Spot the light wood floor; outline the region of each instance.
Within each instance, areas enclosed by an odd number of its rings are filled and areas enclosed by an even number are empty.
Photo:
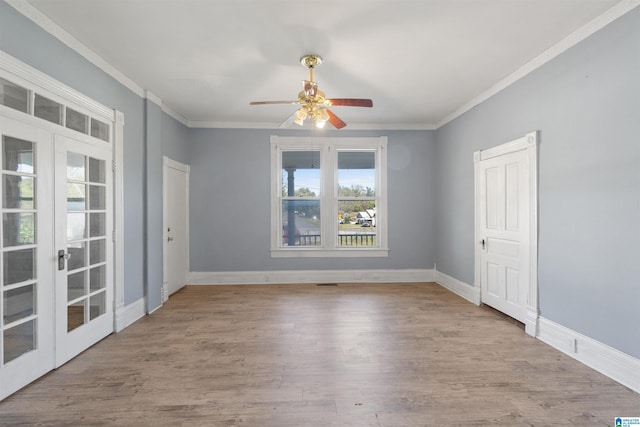
[[[247,426],[613,426],[614,416],[640,416],[640,395],[528,336],[519,325],[488,308],[474,306],[433,283],[320,286],[295,285],[188,287],[171,297],[164,307],[118,334],[110,336],[75,359],[0,403],[0,425]]]

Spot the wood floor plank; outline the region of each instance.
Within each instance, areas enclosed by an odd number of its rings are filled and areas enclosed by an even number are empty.
[[[525,334],[521,325],[486,307],[476,307],[433,283],[383,284],[212,286],[188,286],[176,294],[160,309],[121,332],[106,338],[62,367],[0,402],[0,425],[85,426],[101,425],[146,426],[485,426],[612,426],[615,416],[640,416],[640,395]]]

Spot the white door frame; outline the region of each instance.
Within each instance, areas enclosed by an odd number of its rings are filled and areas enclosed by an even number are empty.
[[[482,248],[480,232],[481,228],[480,202],[480,176],[481,170],[480,165],[481,161],[513,152],[525,150],[528,156],[529,191],[530,198],[529,203],[529,260],[529,288],[527,294],[527,300],[525,330],[528,335],[537,336],[539,329],[538,291],[537,268],[538,263],[537,198],[537,155],[538,133],[534,131],[516,140],[484,150],[474,152],[474,207],[475,217],[474,252],[475,286],[481,293],[481,258]],[[480,293],[480,302],[482,298]]]
[[[167,156],[163,156],[163,243],[163,273],[162,296],[162,302],[167,301],[169,296],[167,267],[168,265],[168,212],[168,193],[167,189],[168,175],[168,169],[172,168],[186,173],[187,178],[186,199],[186,205],[184,208],[187,232],[186,239],[186,255],[187,275],[190,271],[189,236],[189,204],[190,196],[189,192],[190,172],[190,166],[171,159]]]

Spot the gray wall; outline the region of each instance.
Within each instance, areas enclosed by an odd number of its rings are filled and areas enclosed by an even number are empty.
[[[162,155],[184,164],[189,164],[189,151],[190,129],[166,113],[162,112]]]
[[[145,290],[147,309],[148,313],[162,305],[162,298],[161,293],[163,278],[163,213],[162,146],[162,124],[163,114],[160,106],[149,100],[145,101],[145,216],[146,220],[145,229]]]
[[[125,266],[125,303],[132,303],[143,296],[143,261],[144,246],[143,235],[145,226],[143,193],[144,187],[144,100],[93,65],[4,2],[0,0],[0,49],[108,107],[116,109],[124,113],[125,117],[124,134],[124,203]]]
[[[473,152],[507,142],[534,130],[540,130],[539,164],[539,304],[542,316],[636,357],[640,356],[640,171],[640,8],[631,12],[526,77],[437,131],[436,140],[437,177],[436,181],[437,265],[439,270],[469,284],[473,283]]]
[[[270,257],[270,135],[293,136],[308,136],[308,131],[268,130],[233,130],[193,129],[190,147],[191,180],[190,245],[192,271],[257,271],[313,269],[411,269],[432,268],[435,258],[434,231],[434,150],[433,131],[399,132],[358,132],[354,131],[322,132],[328,136],[388,136],[388,178],[389,242],[390,252],[388,258],[335,259],[287,259]]]

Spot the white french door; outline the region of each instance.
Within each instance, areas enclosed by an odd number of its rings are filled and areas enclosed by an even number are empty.
[[[111,154],[110,147],[99,147],[56,135],[55,140],[55,240],[56,262],[55,277],[56,319],[56,367],[64,363],[113,331],[113,231],[112,214],[113,210]]]
[[[53,245],[53,219],[52,212],[53,200],[51,184],[53,176],[51,133],[15,120],[0,116],[0,163],[2,167],[2,180],[0,191],[2,202],[2,226],[0,230],[1,257],[0,272],[0,400],[7,396],[55,367],[54,350],[54,295],[52,251]]]
[[[0,400],[64,363],[113,331],[113,201],[112,154],[110,144],[75,140],[31,123],[31,119],[19,120],[0,114],[0,147],[2,218],[0,233],[0,359]]]

